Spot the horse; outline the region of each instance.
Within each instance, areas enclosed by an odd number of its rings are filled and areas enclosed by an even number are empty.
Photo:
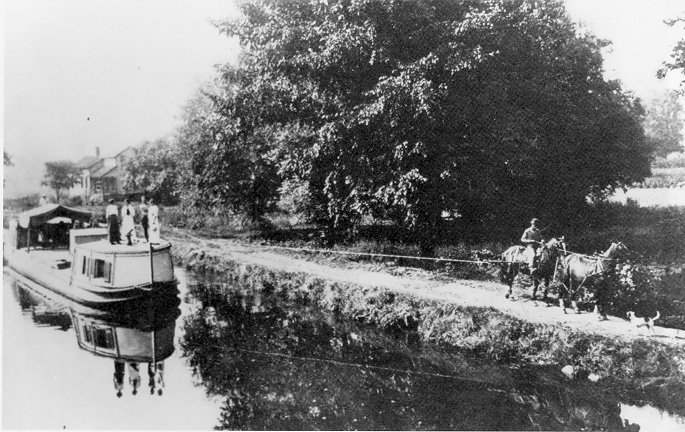
[[[571,253],[564,258],[560,267],[560,277],[561,285],[559,299],[559,306],[567,313],[565,305],[567,300],[570,300],[572,308],[578,313],[581,313],[577,305],[576,296],[584,286],[594,283],[597,277],[607,273],[611,268],[610,264],[626,254],[628,250],[626,246],[620,242],[614,242],[605,252],[599,255],[591,256],[575,253]],[[601,302],[598,295],[595,311],[600,313],[599,308]],[[601,311],[602,319],[606,319],[606,315]]]
[[[535,300],[540,281],[544,279],[545,287],[543,300],[546,300],[549,288],[549,282],[554,277],[557,266],[558,260],[566,249],[566,245],[563,237],[559,238],[553,238],[547,243],[542,242],[538,254],[538,270],[532,276],[527,262],[524,253],[526,247],[520,246],[513,246],[507,249],[501,256],[502,260],[502,264],[499,275],[501,281],[509,286],[509,290],[505,297],[509,299],[512,295],[512,289],[514,280],[519,273],[525,274],[531,276],[533,280],[533,299]]]

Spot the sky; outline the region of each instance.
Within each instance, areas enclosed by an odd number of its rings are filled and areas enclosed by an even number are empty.
[[[4,148],[12,157],[16,166],[5,168],[4,194],[12,197],[38,189],[45,161],[66,160],[76,161],[100,148],[101,156],[112,156],[127,147],[170,135],[178,125],[182,107],[202,84],[213,75],[214,65],[235,61],[240,48],[210,24],[208,20],[235,16],[235,6],[233,0],[7,0],[0,2],[4,19],[4,49],[3,138]],[[669,28],[662,20],[685,15],[685,3],[681,0],[567,0],[567,7],[573,17],[598,36],[614,42],[605,53],[607,77],[620,79],[625,87],[646,101],[668,88],[676,88],[680,78],[675,72],[664,82],[655,77],[656,71],[669,56],[674,43],[683,36],[682,27]]]

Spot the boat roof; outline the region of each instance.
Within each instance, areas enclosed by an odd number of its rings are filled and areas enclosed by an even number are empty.
[[[98,253],[111,254],[136,254],[149,253],[150,248],[150,244],[146,242],[139,242],[129,246],[125,243],[119,244],[112,244],[107,240],[101,240],[99,241],[86,243],[77,245],[75,249],[83,249]],[[153,250],[157,251],[171,246],[170,242],[161,239],[161,242],[153,244]]]
[[[57,217],[65,217],[72,220],[75,219],[86,221],[90,219],[92,215],[92,212],[66,207],[58,204],[47,204],[30,210],[29,210],[18,215],[19,226],[23,228],[36,227],[40,226]]]

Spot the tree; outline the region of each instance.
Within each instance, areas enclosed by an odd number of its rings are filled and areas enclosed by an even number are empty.
[[[679,71],[683,76],[683,81],[681,81],[680,90],[681,92],[685,91],[685,37],[684,39],[679,40],[673,48],[671,55],[671,61],[663,63],[663,67],[657,72],[657,78],[663,79],[671,71]],[[669,26],[681,25],[685,31],[685,18],[679,18],[665,21],[665,24]]]
[[[244,78],[237,74],[227,78],[228,90],[218,94],[208,89],[202,91],[185,107],[182,127],[178,131],[176,142],[180,149],[183,167],[180,180],[184,207],[205,210],[212,209],[231,212],[243,215],[253,222],[261,222],[265,213],[278,196],[279,181],[275,166],[266,154],[271,150],[267,143],[274,137],[274,130],[270,126],[256,127],[253,119],[260,108],[262,93],[246,86],[234,92],[229,82],[238,82]]]
[[[682,133],[683,125],[683,120],[681,116],[683,109],[679,99],[679,93],[675,91],[671,91],[662,97],[658,98],[650,104],[644,123],[645,132],[653,149],[655,157],[664,157],[673,152],[679,152],[684,150],[682,146],[683,137]]]
[[[124,165],[123,189],[129,191],[141,191],[161,203],[173,204],[178,201],[177,192],[177,182],[179,159],[178,149],[171,141],[164,139],[158,139],[154,141],[147,141],[134,148],[134,156],[128,159]]]
[[[237,191],[223,181],[229,155],[241,154],[263,167],[278,168],[279,179],[305,186],[312,217],[334,229],[357,224],[365,214],[393,220],[414,234],[428,254],[438,240],[443,210],[457,210],[469,224],[487,229],[534,214],[571,218],[583,211],[588,195],[598,199],[649,174],[649,152],[640,123],[642,107],[615,82],[604,81],[600,50],[606,42],[578,32],[559,1],[526,1],[373,0],[316,2],[284,2],[273,0],[259,0],[241,4],[242,18],[216,24],[226,35],[238,38],[245,52],[240,65],[221,69],[220,92],[214,96],[202,140],[195,141],[203,179],[201,190],[210,191],[213,197],[226,197]],[[250,171],[236,171],[230,185],[249,180]]]
[[[55,191],[57,204],[59,202],[61,193],[71,188],[82,180],[80,179],[81,173],[74,163],[67,161],[59,161],[55,162],[45,162],[46,171],[42,185],[51,187]]]

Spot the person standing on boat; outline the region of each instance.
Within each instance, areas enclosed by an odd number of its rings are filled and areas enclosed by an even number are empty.
[[[110,199],[109,204],[106,209],[106,217],[108,225],[109,238],[110,244],[121,244],[120,232],[119,227],[119,222],[118,209],[114,202],[114,199]]]
[[[132,392],[133,396],[137,394],[137,390],[140,386],[141,382],[141,379],[139,371],[139,363],[128,363],[129,383],[133,388]]]
[[[115,390],[117,391],[116,395],[120,398],[122,395],[124,384],[125,368],[125,364],[122,362],[114,360],[114,372],[113,379]]]
[[[159,210],[157,206],[151,198],[149,201],[148,215],[149,219],[149,243],[160,243],[160,231]]]
[[[139,207],[141,214],[141,225],[143,229],[144,235],[146,242],[149,241],[148,231],[149,225],[148,210],[148,206],[146,203],[144,195],[141,199],[141,203]]]
[[[132,244],[132,238],[135,238],[135,225],[134,221],[135,211],[135,207],[130,204],[130,200],[126,198],[124,207],[122,208],[121,215],[122,220],[121,231],[122,235],[127,238],[127,243],[130,247]]]
[[[41,207],[49,203],[49,201],[47,199],[46,195],[42,195],[42,197],[39,202],[39,206],[41,206]]]

